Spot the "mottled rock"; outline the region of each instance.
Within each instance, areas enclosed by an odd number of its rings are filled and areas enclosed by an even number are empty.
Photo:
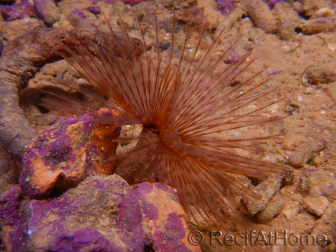
[[[247,14],[251,19],[253,21],[254,25],[262,29],[267,33],[274,33],[277,29],[277,23],[270,9],[265,2],[264,2],[260,0],[243,0],[242,2],[247,10]]]
[[[224,58],[224,63],[227,64],[231,64],[239,60],[243,55],[242,55],[234,48],[233,48],[228,52],[227,57]]]
[[[34,4],[37,11],[39,15],[43,20],[45,22],[47,26],[51,26],[56,22],[60,20],[61,14],[60,16],[60,11],[56,5],[55,1],[53,0],[34,0]]]
[[[250,214],[253,215],[262,210],[265,209],[268,204],[270,200],[275,194],[275,193],[279,191],[282,181],[285,177],[281,175],[274,175],[276,176],[271,176],[266,180],[261,183],[255,187],[251,185],[249,187],[258,194],[261,195],[261,199],[256,199],[256,200],[252,202],[245,199],[244,202]]]
[[[272,9],[277,5],[282,3],[285,1],[281,0],[268,0],[266,1],[269,8]]]
[[[303,7],[301,3],[299,2],[292,2],[291,5],[294,11],[295,11],[300,14],[303,14]]]
[[[186,223],[181,216],[184,216],[184,212],[177,199],[174,195],[173,189],[161,183],[152,184],[146,183],[142,183],[135,187],[134,191],[139,199],[139,201],[143,213],[146,233],[153,243],[154,251],[199,251],[199,247],[191,246],[187,238],[189,233]],[[168,195],[171,200],[167,201],[167,195]]]
[[[197,0],[197,6],[204,9],[204,16],[206,17],[210,27],[216,28],[219,29],[219,24],[223,24],[222,23],[226,18],[225,19],[218,10],[217,5],[217,1],[215,0]]]
[[[256,214],[255,216],[258,221],[264,222],[268,221],[272,219],[277,215],[278,215],[284,203],[281,195],[280,194],[276,194],[269,202],[265,209],[264,209]]]
[[[336,244],[336,203],[331,203],[327,208],[322,216],[317,222],[314,228],[311,233],[313,235],[316,237],[321,236],[319,237],[325,236],[326,240],[326,241],[320,244],[325,246],[331,243]],[[330,250],[333,251],[335,250]]]
[[[12,251],[19,252],[23,251],[24,242],[23,240],[23,236],[25,229],[24,219],[22,215],[21,209],[21,205],[22,197],[19,185],[8,187],[6,192],[0,195],[0,235],[2,240],[5,245],[6,251]]]
[[[284,204],[282,209],[281,210],[281,214],[285,216],[288,220],[294,220],[298,214],[302,211],[303,207],[301,203],[301,202],[294,200],[289,200]]]
[[[82,249],[109,251],[124,251],[132,248],[138,251],[145,243],[145,235],[141,227],[141,212],[135,196],[126,182],[115,176],[109,177],[91,177],[87,179],[76,188],[69,190],[61,197],[48,201],[31,201],[25,207],[25,214],[28,227],[28,235],[26,238],[26,249],[29,251],[44,251],[50,249],[57,251],[79,251]]]
[[[294,167],[301,167],[311,159],[313,155],[314,154],[326,147],[326,141],[322,138],[319,139],[315,139],[311,140],[298,148],[294,153],[290,155],[288,160],[289,164],[293,166]]]
[[[22,162],[22,171],[20,177],[20,183],[22,192],[30,197],[35,198],[46,196],[52,191],[54,187],[58,187],[63,190],[77,185],[84,177],[86,155],[86,145],[92,130],[93,130],[96,119],[86,113],[84,116],[78,117],[75,116],[66,118],[60,122],[55,124],[37,136],[29,145],[24,152]]]
[[[329,206],[329,202],[327,198],[323,196],[320,196],[315,198],[309,197],[305,197],[303,201],[304,203],[304,205],[308,212],[309,212],[318,216],[320,216],[324,213],[325,209]]]
[[[204,15],[204,9],[199,7],[194,7],[192,8],[180,10],[177,13],[176,18],[179,20],[189,23],[196,24],[200,25],[205,23],[207,21]]]
[[[120,127],[116,127],[110,124],[107,124],[96,122],[94,127],[90,135],[86,149],[86,153],[85,170],[86,175],[90,175],[98,173],[107,175],[111,173],[116,161],[115,158],[111,158],[116,154],[116,150],[118,146],[118,142],[113,141],[120,135]],[[120,112],[116,110],[104,109],[100,109],[97,114],[106,117],[120,117]]]
[[[307,170],[305,175],[304,175],[299,178],[300,188],[302,192],[302,194],[307,195],[308,195],[314,198],[320,196],[325,196],[330,201],[334,201],[336,198],[336,178],[331,174],[323,170],[312,169],[308,169],[310,170]]]
[[[8,153],[0,144],[0,176],[2,180],[3,178],[3,183],[16,184],[18,183],[18,180],[20,173],[21,168],[15,161],[12,157],[10,153]],[[1,191],[2,182],[0,185],[0,189]]]
[[[314,13],[315,14],[311,17],[313,18],[328,17],[335,16],[335,11],[333,9],[327,8],[322,8],[320,9]]]
[[[21,1],[13,5],[9,6],[5,6],[1,7],[1,13],[5,21],[11,21],[19,19],[22,19],[26,17],[37,17],[37,13],[36,10],[33,5],[29,3],[29,0],[21,0]]]
[[[333,2],[333,0],[300,0],[300,1],[302,4],[302,14],[308,17],[310,17],[317,11],[322,8],[329,8],[332,6]]]
[[[20,36],[25,34],[26,33],[34,30],[39,27],[45,27],[45,24],[40,20],[35,19],[37,18],[27,18],[23,19],[19,19],[14,21],[8,22],[0,22],[0,36],[3,40],[2,41],[4,47],[7,46],[7,44],[15,39]],[[5,47],[3,51],[4,54],[5,50]]]
[[[303,33],[307,35],[315,34],[323,32],[332,32],[336,30],[336,17],[323,17],[321,18],[311,19],[307,21],[303,24],[301,28],[302,32]]]
[[[108,160],[108,156],[114,154],[117,147],[116,143],[112,141],[119,135],[120,129],[110,126],[105,126],[97,121],[95,117],[86,114],[79,117],[68,117],[52,126],[36,137],[26,149],[23,156],[23,166],[20,181],[21,189],[24,194],[32,198],[40,198],[46,196],[56,189],[66,190],[77,185],[81,181],[88,175],[96,173],[110,174],[116,160]],[[118,113],[103,108],[97,115],[106,117],[110,116],[114,116]]]
[[[32,251],[36,252],[45,251],[65,252],[82,251],[144,251],[145,246],[151,246],[157,251],[200,251],[199,247],[191,246],[187,239],[189,232],[184,218],[185,214],[175,197],[173,189],[161,183],[152,184],[148,183],[140,184],[132,188],[123,179],[116,175],[108,176],[99,175],[87,178],[75,188],[69,190],[60,197],[48,201],[40,200],[33,200],[26,203],[21,211],[22,205],[19,198],[21,188],[17,186],[11,191],[0,198],[0,219],[4,222],[5,246],[11,251]]]
[[[100,14],[101,12],[101,8],[98,6],[89,6],[87,9],[88,11],[96,15]]]
[[[280,39],[284,40],[288,40],[292,38],[295,33],[295,28],[293,24],[290,20],[286,19],[282,19],[284,20],[279,21],[278,25],[278,29],[277,34],[278,35]]]
[[[273,14],[275,18],[278,22],[278,28],[277,33],[280,38],[284,40],[287,40],[291,38],[296,34],[295,30],[300,24],[300,20],[298,15],[296,11],[294,11],[288,3],[283,2],[281,3],[276,4],[273,10]]]
[[[336,82],[336,74],[335,65],[336,64],[332,63],[331,64],[327,64],[315,66],[308,68],[305,75],[305,78],[309,84],[327,84],[329,83]]]
[[[226,15],[230,14],[233,10],[234,12],[235,7],[234,2],[233,0],[217,0],[218,6],[219,11],[223,14]]]

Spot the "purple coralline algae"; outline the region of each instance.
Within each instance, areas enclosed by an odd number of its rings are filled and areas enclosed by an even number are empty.
[[[73,13],[78,15],[80,17],[84,19],[86,19],[86,17],[84,13],[82,12],[80,12],[82,11],[76,8],[74,8],[73,11]]]
[[[24,220],[20,210],[21,208],[21,193],[19,185],[16,185],[11,188],[0,197],[0,227],[3,229],[0,233],[1,238],[6,245],[6,251],[12,251],[19,252],[23,251],[24,241],[23,243],[24,224]]]
[[[275,76],[280,74],[284,71],[280,70],[272,69],[268,69],[268,71],[266,73],[267,76]]]
[[[234,0],[217,0],[218,6],[218,8],[222,14],[228,15],[229,14],[233,11],[235,7],[234,4]]]
[[[190,244],[187,238],[189,233],[186,223],[181,216],[184,216],[184,212],[175,196],[173,189],[161,183],[152,184],[148,183],[143,183],[135,186],[134,190],[139,200],[143,215],[147,236],[152,243],[155,251],[200,251],[200,247],[195,247]]]
[[[239,54],[235,48],[232,48],[228,53],[228,59],[224,60],[224,63],[227,64],[231,64],[239,60],[239,59],[243,56]]]
[[[85,176],[86,143],[97,119],[87,114],[80,117],[75,116],[66,118],[43,132],[35,138],[33,140],[24,152],[22,162],[22,171],[19,180],[22,192],[32,198],[38,198],[46,196],[52,191],[55,186],[63,190],[76,186]]]
[[[155,231],[153,237],[156,250],[157,251],[173,251],[186,252],[190,251],[181,240],[182,239],[186,236],[186,234],[184,226],[181,219],[175,212],[169,214],[167,219],[164,225],[164,232],[163,232],[159,230]]]
[[[89,6],[87,9],[88,11],[96,15],[101,13],[101,8],[98,6]]]
[[[91,251],[110,252],[108,251],[120,252],[125,251],[121,247],[113,243],[109,242],[107,238],[98,231],[96,230],[87,228],[87,229],[80,230],[73,232],[69,232],[58,236],[54,243],[52,247],[52,251],[59,252],[87,251]]]
[[[285,1],[281,0],[268,0],[267,3],[268,7],[271,9],[273,9],[274,8],[276,4],[282,3]]]
[[[59,21],[61,17],[60,15],[60,11],[57,6],[54,0],[34,0],[34,4],[37,11],[39,15],[48,26],[52,26],[55,22]]]
[[[118,144],[112,140],[118,137],[120,133],[120,128],[114,127],[109,124],[98,123],[98,121],[95,117],[85,113],[82,117],[68,117],[50,127],[35,138],[25,150],[23,155],[22,166],[22,171],[19,180],[22,192],[26,195],[32,198],[41,198],[47,196],[56,189],[66,190],[75,186],[86,177],[98,173],[110,175],[116,160],[108,158],[114,155]],[[95,114],[98,118],[102,113],[107,114],[111,117],[115,117],[119,115],[119,111],[102,109]]]
[[[37,12],[34,6],[29,3],[29,0],[20,0],[22,1],[13,5],[1,7],[1,13],[5,21],[11,21],[24,18],[27,17],[37,17]]]
[[[159,184],[143,183],[133,187],[129,186],[126,181],[116,175],[106,176],[98,175],[86,178],[75,188],[69,190],[59,197],[51,200],[33,200],[22,205],[19,199],[20,189],[17,185],[14,191],[4,195],[0,201],[1,222],[4,216],[10,216],[4,223],[4,237],[9,237],[10,226],[15,225],[16,239],[5,239],[4,244],[9,251],[53,251],[57,252],[78,251],[143,251],[146,246],[152,245],[155,251],[200,251],[199,246],[191,246],[187,240],[188,230],[184,217],[184,211],[168,188]],[[20,227],[16,224],[20,223]]]

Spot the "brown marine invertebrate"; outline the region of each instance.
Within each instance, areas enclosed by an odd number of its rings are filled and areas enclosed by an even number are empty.
[[[56,99],[48,98],[45,103],[46,107],[70,114],[80,114],[89,113],[94,116],[94,112],[101,107],[118,109],[121,113],[121,117],[110,120],[99,117],[104,123],[116,124],[120,126],[135,123],[142,124],[144,128],[137,145],[134,149],[110,158],[124,158],[116,168],[116,173],[136,182],[145,180],[165,182],[176,189],[180,201],[192,221],[201,225],[205,223],[225,226],[234,224],[238,205],[232,198],[226,189],[250,200],[260,197],[244,186],[233,174],[239,174],[262,179],[270,173],[281,173],[291,169],[283,165],[254,159],[241,154],[239,150],[251,152],[264,152],[260,145],[270,139],[280,138],[282,134],[235,137],[236,130],[254,126],[280,120],[280,117],[263,117],[259,112],[279,101],[272,101],[265,104],[260,101],[279,87],[271,88],[266,85],[267,80],[260,83],[252,80],[262,72],[259,72],[239,83],[232,84],[247,68],[253,61],[245,62],[250,53],[243,56],[234,63],[222,70],[223,59],[232,46],[219,56],[212,53],[221,34],[217,37],[198,63],[195,59],[206,30],[206,25],[201,29],[200,36],[194,54],[188,55],[186,47],[192,28],[189,24],[185,41],[179,56],[174,57],[175,43],[173,31],[171,38],[171,47],[164,59],[159,49],[158,25],[156,21],[156,53],[145,52],[139,59],[133,58],[127,60],[126,55],[135,53],[130,45],[126,51],[111,27],[112,44],[119,44],[122,57],[119,57],[112,52],[108,55],[101,52],[98,46],[90,44],[91,50],[88,50],[87,45],[77,45],[70,49],[65,43],[60,43],[64,50],[63,57],[90,83],[100,92],[101,96],[95,96],[91,93],[80,89],[74,84],[63,81],[59,77],[59,82],[91,98],[93,102],[85,104],[57,95]],[[131,44],[130,38],[121,19],[127,43]],[[143,42],[146,46],[143,30],[139,20]],[[175,30],[175,18],[171,29]],[[115,141],[131,140],[119,138]]]

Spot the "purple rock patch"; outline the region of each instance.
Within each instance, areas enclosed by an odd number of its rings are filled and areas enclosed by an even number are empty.
[[[218,6],[218,8],[222,14],[228,15],[229,14],[233,11],[235,7],[234,5],[234,1],[232,0],[217,0]]]
[[[166,221],[165,226],[165,232],[160,231],[156,231],[153,236],[155,250],[156,249],[160,251],[173,251],[186,252],[190,252],[190,251],[180,239],[184,238],[185,234],[185,232],[181,218],[174,212],[170,213]]]
[[[1,7],[1,13],[5,21],[14,21],[12,20],[22,19],[26,17],[37,17],[37,13],[35,7],[29,3],[29,0],[21,0],[21,2],[10,6],[5,6]]]
[[[119,219],[117,222],[117,226],[122,230],[126,230],[134,235],[128,236],[122,236],[121,238],[123,242],[129,241],[131,244],[132,251],[143,251],[146,241],[146,237],[143,229],[142,228],[142,215],[139,203],[135,193],[133,190],[129,190],[125,196],[122,199],[119,206]]]
[[[23,216],[21,216],[21,203],[20,199],[21,195],[20,187],[17,185],[10,190],[6,193],[0,197],[0,220],[2,224],[1,226],[6,226],[10,227],[10,231],[5,235],[10,239],[11,245],[10,243],[11,250],[19,252],[23,251],[24,244],[23,239],[23,234],[25,226]]]
[[[22,165],[22,170],[19,181],[20,183],[22,192],[27,195],[34,198],[42,197],[48,194],[52,191],[54,186],[59,186],[64,189],[70,188],[79,183],[83,179],[83,175],[80,171],[85,170],[81,166],[81,158],[76,164],[78,151],[85,147],[91,133],[97,120],[93,117],[85,113],[82,117],[68,117],[38,135],[26,149],[23,156]],[[69,126],[82,122],[84,128],[73,129],[80,131],[75,134],[80,135],[80,140],[74,137],[74,141],[70,135]],[[38,169],[43,170],[47,175],[50,171],[50,174],[48,178],[48,175],[42,178],[38,177],[38,179],[34,176]],[[62,171],[57,179],[53,176],[54,172],[58,172],[58,169]],[[42,159],[43,165],[38,161]],[[37,186],[33,181],[38,181]],[[41,189],[39,185],[43,185],[43,189]],[[54,180],[49,180],[51,176]],[[37,161],[38,166],[34,165]],[[77,173],[77,177],[73,174]]]
[[[154,220],[158,219],[159,213],[159,209],[156,207],[146,199],[145,195],[152,192],[154,187],[151,184],[147,183],[140,183],[134,190],[135,193],[138,198],[140,199],[142,203],[142,207],[146,218],[147,218],[150,220]]]
[[[224,61],[225,64],[231,64],[239,60],[242,56],[243,55],[241,55],[237,52],[235,48],[232,48],[228,53],[229,59],[225,60]]]
[[[268,7],[271,9],[273,9],[274,8],[276,4],[284,2],[283,0],[268,0],[267,3]]]
[[[165,184],[161,183],[155,183],[155,188],[156,188],[160,190],[164,191],[168,193],[174,194],[174,190],[172,188]]]
[[[91,6],[87,8],[88,11],[96,15],[101,13],[101,8],[98,6]]]
[[[166,213],[166,209],[160,209],[147,200],[146,195],[159,192],[155,198],[164,194],[155,189],[170,191],[166,185],[158,184],[143,183],[132,189],[123,179],[116,175],[109,176],[92,176],[87,178],[75,188],[67,191],[60,197],[50,200],[33,200],[22,206],[20,199],[20,187],[16,186],[0,198],[0,220],[7,227],[14,227],[6,235],[6,245],[14,251],[53,251],[57,252],[88,251],[112,252],[131,251],[144,251],[145,245],[152,242],[155,249],[162,251],[190,251],[181,240],[186,234],[181,217],[174,211]],[[145,232],[142,226],[149,224],[148,220],[158,220],[160,211],[168,216],[163,225],[154,224],[156,230],[154,234]],[[163,202],[171,201],[170,194],[165,194]]]
[[[74,8],[73,11],[73,13],[78,15],[80,17],[84,19],[86,19],[86,18],[85,14],[78,9],[76,8]]]
[[[117,245],[111,242],[99,232],[93,229],[84,229],[73,232],[69,232],[59,235],[55,240],[49,251],[58,252],[88,251],[111,252],[120,252],[125,251]]]

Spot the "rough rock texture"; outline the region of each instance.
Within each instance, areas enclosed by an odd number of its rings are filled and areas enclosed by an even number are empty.
[[[325,196],[328,200],[332,202],[336,199],[336,177],[332,176],[327,172],[323,170],[312,169],[308,169],[305,175],[304,175],[299,179],[300,183],[300,188],[303,194],[308,195],[312,197]]]
[[[295,36],[295,30],[300,24],[300,20],[298,14],[291,8],[290,4],[283,2],[281,3],[276,4],[273,10],[273,14],[277,21],[278,21],[278,25],[277,34],[281,39],[285,40],[290,39],[294,36]]]
[[[265,222],[270,220],[274,218],[280,211],[284,203],[282,198],[279,194],[275,194],[271,199],[265,208],[256,214],[255,217],[256,217],[258,221]]]
[[[29,2],[29,0],[21,0],[20,2],[10,6],[5,6],[1,7],[1,13],[4,18],[5,21],[12,21],[17,19],[21,19],[27,17],[37,17],[37,12],[33,5],[32,6]]]
[[[335,245],[336,243],[336,203],[334,202],[335,203],[329,205],[327,209],[325,211],[320,220],[319,220],[314,228],[311,233],[314,235],[323,235],[327,236],[329,241],[332,241]],[[330,251],[334,251],[336,250],[332,250]]]
[[[311,19],[306,22],[305,23],[301,28],[303,33],[308,35],[315,34],[323,32],[332,32],[336,30],[336,18],[335,16],[333,17],[328,17],[324,18],[324,17],[321,18]]]
[[[110,175],[114,167],[116,159],[112,156],[116,154],[116,150],[118,146],[118,142],[111,141],[117,138],[120,134],[120,128],[114,126],[110,124],[106,124],[97,122],[90,135],[86,149],[86,153],[85,170],[86,175],[90,175],[98,173],[103,174]],[[101,109],[96,113],[105,117],[120,117],[120,112],[116,110]]]
[[[22,192],[32,198],[39,198],[49,195],[55,188],[65,190],[75,186],[85,178],[86,174],[102,173],[103,174],[110,174],[114,165],[114,161],[108,163],[106,155],[114,155],[118,144],[111,141],[120,135],[120,128],[110,126],[106,129],[105,124],[95,124],[98,120],[89,114],[85,114],[79,117],[74,116],[65,118],[40,134],[29,144],[25,150],[23,158],[23,168],[20,177],[20,183]],[[117,113],[110,112],[106,109],[99,113],[110,113],[112,116]]]
[[[323,196],[320,196],[315,198],[309,197],[305,197],[303,201],[308,212],[309,212],[316,215],[316,216],[320,216],[324,213],[325,209],[329,206],[329,202],[327,198]]]
[[[302,196],[300,195],[294,195],[290,200],[286,200],[288,201],[282,206],[281,213],[287,220],[292,220],[296,219],[299,213],[302,212],[303,208],[302,201]]]
[[[293,166],[294,167],[301,167],[311,159],[313,155],[320,151],[327,145],[326,141],[322,138],[319,139],[314,139],[309,141],[301,146],[290,156],[288,160],[289,164]]]
[[[221,10],[219,11],[225,15],[228,15],[229,14],[235,9],[234,2],[233,0],[219,0],[217,1],[218,5],[218,9]]]
[[[0,22],[0,36],[2,44],[4,48],[18,37],[35,30],[39,28],[45,28],[45,24],[42,21],[35,18],[25,18],[23,19],[18,19],[13,21],[7,22]]]
[[[25,225],[17,226],[10,232],[15,232],[23,238],[19,240],[4,240],[6,247],[15,251],[32,251],[36,252],[50,250],[57,252],[74,251],[144,251],[145,246],[151,246],[157,251],[200,251],[198,247],[191,246],[187,241],[188,231],[186,223],[183,218],[184,214],[182,207],[177,202],[172,189],[161,183],[154,184],[144,183],[133,188],[117,175],[107,176],[93,176],[86,179],[76,188],[70,189],[63,195],[50,201],[40,201],[34,200],[24,204],[24,216],[19,214],[20,205],[15,196],[20,192],[17,186],[14,196],[5,195],[8,200],[6,204],[11,207],[4,208],[3,201],[0,201],[0,211],[6,216],[11,212],[15,221],[20,221]],[[10,234],[5,230],[5,238]],[[23,227],[28,228],[23,233]],[[11,225],[7,221],[4,225]]]
[[[15,161],[7,151],[0,145],[0,176],[2,180],[3,178],[3,182],[6,182],[10,184],[17,184],[21,169],[21,168]],[[0,187],[2,186],[0,183]]]
[[[19,252],[23,251],[24,242],[23,241],[23,235],[26,230],[23,216],[21,210],[21,205],[22,197],[19,185],[9,187],[6,192],[2,193],[0,191],[0,232],[1,238],[6,246],[7,251],[12,251]]]
[[[336,82],[336,71],[334,66],[335,64],[334,63],[330,63],[330,64],[319,65],[317,66],[313,66],[307,69],[306,73],[305,78],[309,84],[328,84],[334,82]]]
[[[276,175],[276,176],[269,177],[269,178],[261,183],[255,187],[251,185],[250,184],[250,188],[258,194],[261,195],[261,199],[257,199],[253,202],[249,201],[245,199],[244,202],[250,214],[253,215],[264,209],[268,204],[270,200],[275,194],[275,193],[279,191],[281,185],[285,177],[280,175]],[[261,220],[265,218],[269,218],[267,217],[261,217]],[[273,208],[273,205],[269,207]],[[273,216],[276,214],[275,212]],[[265,213],[261,214],[262,215]],[[265,214],[268,215],[270,214]]]
[[[20,183],[23,193],[31,197],[42,197],[48,195],[54,187],[58,187],[64,190],[78,184],[84,177],[86,155],[86,145],[96,120],[87,114],[81,117],[69,117],[54,125],[36,137],[27,147],[24,153],[22,161],[23,165],[22,171],[20,177]]]
[[[313,16],[314,13],[322,8],[329,8],[332,6],[333,0],[300,0],[300,1],[302,4],[302,11],[304,15],[309,17]]]
[[[76,43],[81,43],[85,44],[89,41],[99,45],[103,53],[108,53],[111,49],[115,52],[117,56],[120,56],[120,49],[114,41],[112,35],[104,34],[111,45],[107,45],[100,32],[96,30],[78,29],[39,29],[35,31],[19,37],[4,49],[0,61],[0,86],[1,90],[0,103],[1,108],[0,113],[0,140],[5,148],[9,150],[18,159],[20,159],[25,146],[29,144],[30,140],[37,135],[24,116],[22,109],[18,107],[18,92],[27,85],[28,80],[32,78],[37,71],[45,64],[60,59],[59,51],[61,50],[59,42],[61,40],[66,44],[71,47]],[[136,39],[131,39],[131,45],[133,49],[128,51],[134,52],[137,56],[141,55],[143,47],[141,42]],[[130,43],[119,43],[129,49]],[[118,39],[126,39],[117,35]],[[91,48],[92,52],[95,49]]]
[[[144,214],[145,232],[150,235],[148,236],[153,243],[153,248],[157,251],[199,251],[198,247],[191,246],[187,239],[189,232],[185,222],[181,217],[183,214],[183,210],[174,195],[173,189],[161,183],[151,184],[147,183],[143,183],[135,186],[134,191],[139,200],[142,211]],[[170,199],[171,200],[167,200],[167,194]]]
[[[50,26],[56,22],[60,20],[61,14],[60,16],[60,11],[56,5],[55,1],[53,0],[34,0],[34,4],[37,11],[39,15],[44,21],[48,26]]]
[[[251,19],[253,21],[254,25],[262,29],[267,33],[274,33],[277,29],[277,23],[271,11],[265,2],[264,2],[260,0],[244,0],[242,2],[247,10],[248,15]]]

